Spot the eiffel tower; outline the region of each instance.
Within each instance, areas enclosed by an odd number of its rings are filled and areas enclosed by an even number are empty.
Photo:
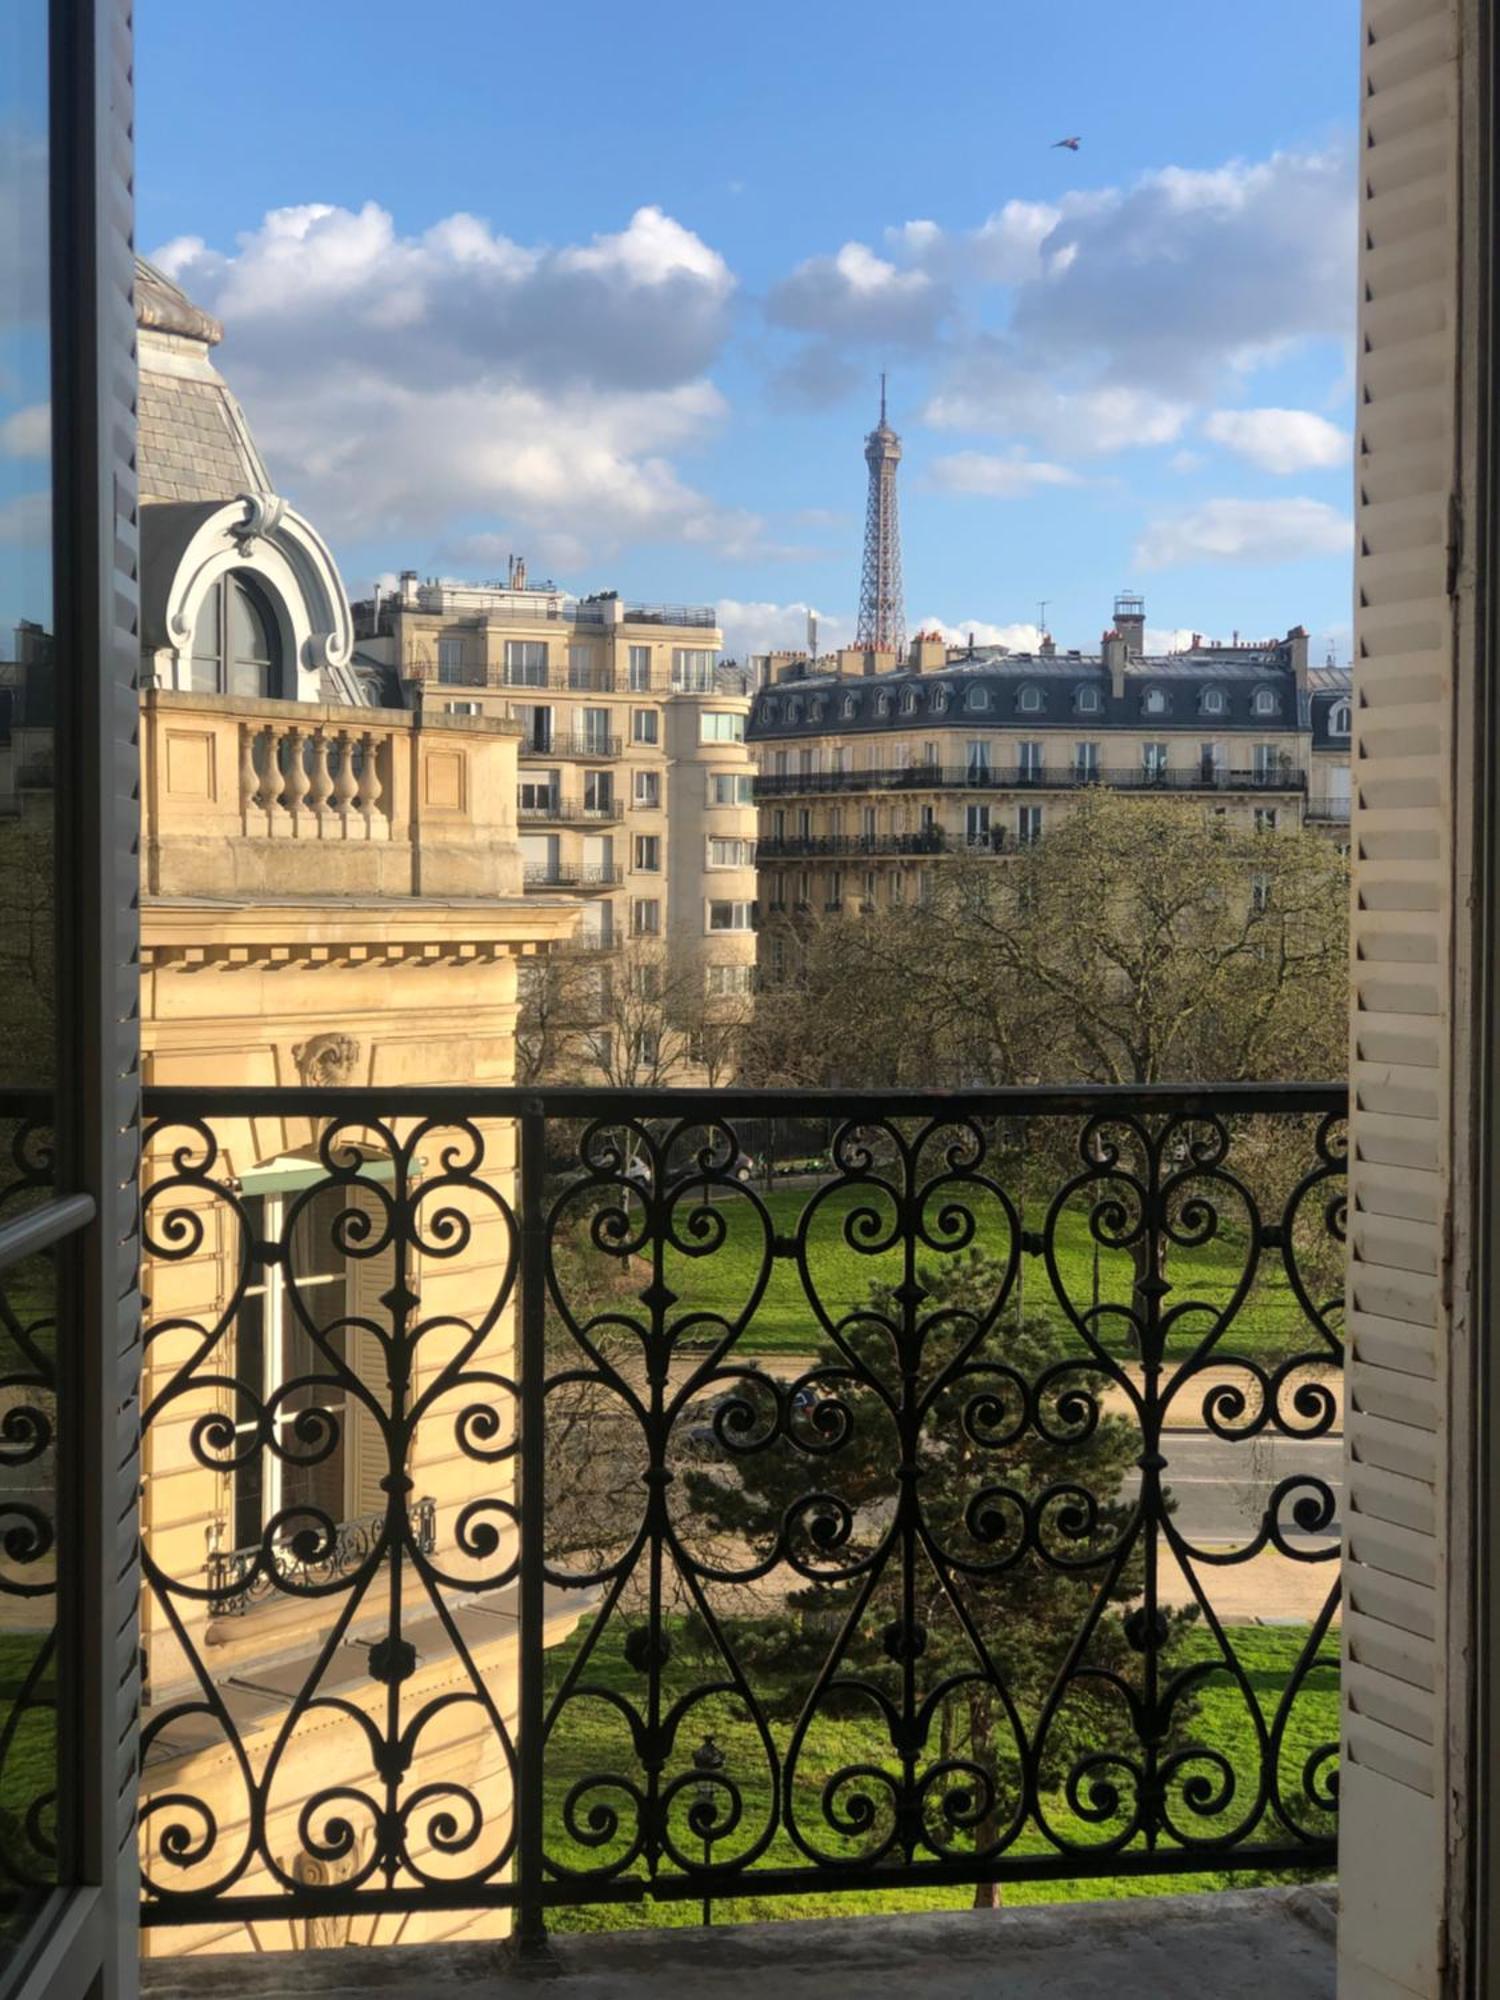
[[[870,472],[858,623],[855,643],[858,648],[905,652],[905,638],[896,475],[901,455],[900,439],[888,424],[886,410],[886,376],[881,374],[880,424],[866,437],[864,457]]]

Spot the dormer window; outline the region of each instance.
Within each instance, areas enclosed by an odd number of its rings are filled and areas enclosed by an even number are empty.
[[[233,571],[211,585],[201,604],[195,624],[190,661],[190,687],[197,691],[256,697],[280,697],[284,695],[282,629],[275,606],[259,582],[245,572]]]
[[[974,686],[969,689],[967,696],[967,705],[969,709],[977,711],[987,709],[989,705],[989,697],[988,692],[983,686]]]
[[[1201,699],[1201,712],[1207,715],[1220,715],[1224,713],[1226,704],[1224,691],[1215,687],[1204,690]]]
[[[904,693],[902,699],[902,710],[904,714],[914,714],[918,706],[918,697],[915,689],[907,689]]]
[[[1275,690],[1265,687],[1256,689],[1253,699],[1253,712],[1259,716],[1274,715],[1279,713],[1281,705],[1279,696]]]
[[[1086,714],[1094,714],[1099,712],[1101,704],[1099,690],[1091,685],[1078,688],[1075,701],[1076,712]]]
[[[1168,699],[1164,690],[1152,687],[1145,692],[1142,703],[1143,712],[1153,716],[1166,714],[1168,707]]]
[[[761,722],[766,725],[774,725],[778,718],[778,704],[774,699],[768,698],[762,703],[761,714]]]
[[[940,714],[946,713],[949,705],[949,695],[947,689],[938,689],[934,694],[932,700],[932,706],[935,713]]]
[[[1017,705],[1019,710],[1026,713],[1038,713],[1042,707],[1042,696],[1039,688],[1027,685],[1021,689],[1018,696]]]
[[[795,698],[788,701],[787,719],[790,724],[798,724],[801,719],[801,702]]]
[[[882,717],[889,717],[891,710],[891,703],[889,695],[883,692],[877,696],[877,714]]]
[[[1341,699],[1331,706],[1328,716],[1328,731],[1330,735],[1346,737],[1351,734],[1351,705],[1349,699]]]
[[[810,719],[814,722],[821,722],[824,718],[826,704],[824,698],[820,696],[813,699],[810,705]]]
[[[857,698],[853,695],[845,695],[842,706],[843,719],[851,720],[856,717],[858,709]]]

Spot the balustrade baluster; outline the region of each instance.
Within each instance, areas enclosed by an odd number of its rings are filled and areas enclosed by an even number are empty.
[[[333,790],[333,807],[344,837],[348,837],[351,824],[351,807],[357,796],[358,785],[353,768],[354,751],[349,732],[343,729],[338,733],[337,768]]]
[[[243,829],[247,834],[251,831],[249,821],[250,812],[260,805],[260,776],[256,763],[256,744],[260,732],[245,724],[240,725],[240,801]]]
[[[362,762],[359,776],[358,807],[364,818],[367,837],[371,837],[375,812],[384,791],[377,769],[380,741],[372,732],[364,732],[361,738]]]
[[[282,753],[283,785],[282,799],[291,822],[291,831],[295,836],[301,833],[301,814],[309,789],[309,781],[304,759],[306,736],[299,728],[291,727],[283,740]]]
[[[329,767],[329,737],[320,728],[312,738],[313,762],[309,780],[308,803],[314,816],[319,835],[323,834],[327,810],[333,795],[333,779]]]

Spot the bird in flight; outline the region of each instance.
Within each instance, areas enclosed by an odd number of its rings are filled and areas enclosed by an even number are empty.
[[[1064,148],[1076,152],[1080,149],[1081,141],[1079,136],[1070,136],[1053,143],[1052,149]]]

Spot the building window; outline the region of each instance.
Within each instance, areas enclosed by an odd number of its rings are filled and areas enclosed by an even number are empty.
[[[1258,912],[1264,912],[1269,909],[1271,898],[1271,884],[1269,875],[1259,872],[1252,874],[1250,891],[1252,908]]]
[[[1168,746],[1164,741],[1142,743],[1142,765],[1144,776],[1150,781],[1164,781],[1168,771]]]
[[[877,697],[876,705],[877,715],[882,718],[888,718],[891,712],[891,700],[887,693],[882,692]]]
[[[443,712],[452,715],[460,715],[477,716],[483,713],[482,704],[472,701],[450,701],[443,703]]]
[[[826,702],[823,696],[817,696],[811,701],[809,710],[810,720],[814,723],[820,723],[824,720],[826,712]]]
[[[810,840],[812,830],[810,809],[802,808],[797,810],[797,837],[801,840]]]
[[[1093,741],[1080,741],[1075,743],[1074,770],[1075,777],[1082,783],[1096,783],[1099,777],[1099,745]]]
[[[745,719],[742,714],[725,712],[711,711],[700,715],[700,742],[743,742],[745,733]]]
[[[547,705],[516,704],[511,707],[511,718],[521,722],[524,730],[523,746],[527,751],[547,753],[552,750],[553,736],[553,709]]]
[[[534,814],[555,812],[558,794],[556,773],[547,773],[545,777],[523,780],[518,783],[518,806],[521,811]]]
[[[784,809],[778,808],[772,812],[772,821],[773,837],[778,843],[785,839],[786,824],[786,815]]]
[[[653,770],[637,770],[633,777],[633,796],[635,806],[639,808],[658,808],[661,802],[660,783],[660,774]]]
[[[841,870],[832,870],[827,879],[827,893],[825,899],[825,908],[830,914],[842,908],[843,896],[843,878]]]
[[[1017,704],[1019,711],[1027,713],[1039,713],[1043,705],[1041,690],[1033,686],[1025,686],[1019,692]]]
[[[861,811],[861,838],[867,842],[873,843],[877,833],[877,816],[875,807],[863,807]]]
[[[1158,688],[1150,688],[1145,693],[1142,700],[1143,712],[1149,715],[1165,715],[1168,710],[1168,701],[1165,692]]]
[[[1018,843],[1024,847],[1035,843],[1040,837],[1042,829],[1042,808],[1038,805],[1023,805],[1017,809],[1017,833]]]
[[[932,698],[933,711],[938,714],[946,713],[949,706],[949,694],[947,689],[937,689]]]
[[[347,1360],[348,1277],[345,1259],[338,1249],[337,1223],[351,1205],[347,1189],[329,1188],[304,1201],[293,1222],[286,1264],[264,1264],[262,1282],[248,1285],[235,1318],[235,1379],[246,1386],[235,1415],[237,1465],[233,1475],[233,1549],[258,1547],[268,1525],[280,1515],[285,1536],[310,1528],[313,1511],[340,1525],[349,1515],[348,1414],[344,1390],[331,1376],[329,1352],[342,1364]],[[260,1243],[277,1243],[287,1224],[287,1195],[270,1193],[242,1197],[249,1235]],[[312,1405],[319,1413],[313,1428],[334,1440],[331,1450],[310,1465],[296,1426],[307,1426]],[[279,1393],[288,1379],[320,1377],[293,1397]],[[255,1449],[263,1423],[271,1429],[271,1449]],[[296,1302],[288,1296],[287,1270],[296,1272]],[[312,1332],[316,1329],[328,1351],[321,1349]]]
[[[610,711],[606,708],[586,707],[581,712],[583,743],[587,749],[600,753],[608,754],[610,743]]]
[[[1345,698],[1331,705],[1328,716],[1328,731],[1331,736],[1348,737],[1351,732],[1351,702]]]
[[[755,863],[756,843],[752,840],[744,839],[711,837],[708,842],[708,866],[712,869],[739,868],[753,867]]]
[[[753,927],[754,903],[746,901],[725,901],[713,900],[708,903],[708,922],[707,927],[710,932],[729,931],[750,931]]]
[[[713,807],[744,806],[754,804],[754,780],[752,775],[723,773],[710,773],[709,778],[709,805]]]
[[[659,740],[659,713],[653,708],[636,708],[631,711],[633,743],[655,745]]]
[[[858,708],[857,698],[853,694],[844,696],[842,707],[843,719],[850,720],[857,716]]]
[[[1021,741],[1019,748],[1018,776],[1022,782],[1037,782],[1042,779],[1044,768],[1044,744],[1040,741]]]
[[[1261,687],[1256,690],[1253,699],[1253,712],[1259,716],[1278,714],[1281,706],[1279,694],[1271,688]]]
[[[971,847],[988,847],[990,843],[991,827],[991,808],[984,804],[971,804],[966,807],[965,820],[965,834],[966,844]]]
[[[1274,783],[1280,774],[1281,756],[1277,744],[1261,742],[1253,746],[1253,773],[1255,781],[1261,784]]]
[[[707,967],[707,992],[712,997],[726,997],[751,993],[754,987],[754,966],[746,964],[712,964]]]
[[[637,937],[659,936],[661,905],[658,899],[634,899],[631,908],[631,920],[632,934]]]
[[[1210,785],[1216,785],[1221,777],[1222,755],[1221,746],[1216,742],[1201,742],[1199,772],[1201,781]]]
[[[794,698],[789,699],[787,706],[787,721],[790,726],[800,724],[802,712],[800,699]]]
[[[709,693],[714,691],[718,656],[712,649],[673,648],[672,683],[675,692]]]
[[[528,640],[506,640],[504,646],[505,679],[509,685],[547,686],[547,642]]]
[[[189,686],[197,692],[276,698],[289,692],[283,685],[283,653],[279,621],[268,595],[242,572],[231,572],[211,586],[198,612],[193,634]]]
[[[989,705],[989,695],[987,690],[980,686],[973,686],[968,691],[966,699],[968,708],[975,711],[979,711],[987,709]]]
[[[866,912],[874,911],[878,880],[877,871],[872,869],[864,871],[862,904]]]
[[[969,780],[975,782],[987,779],[990,771],[990,755],[991,745],[989,739],[973,739],[967,743],[966,769]]]
[[[598,815],[612,815],[614,810],[613,778],[611,772],[590,770],[584,773],[584,809],[586,813]]]
[[[831,808],[828,814],[828,831],[830,836],[835,839],[843,836],[843,810],[839,808]]]
[[[438,641],[438,678],[440,683],[462,685],[467,683],[464,639],[457,637],[440,637]]]
[[[812,776],[816,770],[816,756],[813,748],[808,747],[798,750],[798,775],[806,777]]]
[[[651,684],[652,650],[650,646],[631,644],[628,650],[628,678],[630,691],[649,691]]]
[[[634,839],[634,853],[633,866],[637,872],[658,872],[660,868],[660,835],[636,835]]]
[[[1075,708],[1078,713],[1093,714],[1100,712],[1101,706],[1101,699],[1099,690],[1091,685],[1078,688],[1075,700]]]
[[[902,710],[904,714],[910,715],[915,713],[918,707],[918,695],[914,689],[907,689],[903,695],[902,700]]]
[[[1278,822],[1278,812],[1276,808],[1267,808],[1261,807],[1254,810],[1254,827],[1257,832],[1275,832]]]
[[[1225,696],[1222,690],[1215,688],[1210,688],[1203,691],[1200,703],[1201,712],[1205,714],[1219,715],[1225,712]]]
[[[788,773],[788,753],[784,750],[776,750],[772,756],[772,769],[773,775],[779,778],[785,778]]]

